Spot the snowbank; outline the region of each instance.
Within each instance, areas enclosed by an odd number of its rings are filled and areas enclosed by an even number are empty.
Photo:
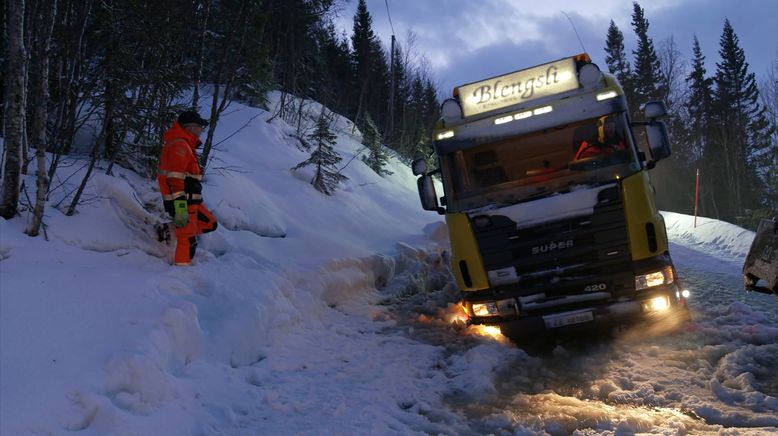
[[[735,258],[742,262],[748,252],[754,237],[755,233],[730,223],[703,217],[697,217],[697,224],[695,228],[693,216],[669,212],[662,212],[669,238],[673,242],[696,249],[718,258],[729,259]]]

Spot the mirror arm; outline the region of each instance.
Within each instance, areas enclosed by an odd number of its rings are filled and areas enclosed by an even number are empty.
[[[431,176],[442,173],[440,166],[433,171],[426,174],[429,176]],[[437,207],[436,212],[440,215],[445,215],[446,211],[446,209],[442,207]]]

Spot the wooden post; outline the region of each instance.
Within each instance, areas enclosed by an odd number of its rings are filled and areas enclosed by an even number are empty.
[[[698,207],[699,203],[700,181],[700,172],[698,168],[696,171],[696,182],[695,195],[694,218],[694,228],[696,228],[697,224]]]

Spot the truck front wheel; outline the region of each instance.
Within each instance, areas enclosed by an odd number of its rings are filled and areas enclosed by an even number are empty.
[[[749,289],[755,287],[758,281],[757,277],[751,274],[747,273],[743,274],[743,280],[745,288]]]

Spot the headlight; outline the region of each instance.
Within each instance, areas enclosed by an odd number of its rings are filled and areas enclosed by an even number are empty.
[[[437,136],[437,140],[442,140],[454,137],[454,131],[452,130],[448,130],[450,131],[445,131],[438,134]]]
[[[478,317],[494,316],[498,315],[497,306],[493,301],[489,303],[481,303],[472,305],[473,314]]]
[[[649,312],[657,312],[667,310],[670,306],[669,302],[666,296],[661,296],[659,297],[655,297],[649,300],[642,305],[644,311]]]
[[[671,284],[674,280],[673,268],[669,266],[661,270],[647,274],[636,276],[635,281],[636,290],[641,290],[665,284]]]
[[[474,303],[472,306],[473,315],[477,317],[499,316],[500,315],[506,316],[511,315],[516,315],[518,311],[515,299],[511,298],[494,302]]]

